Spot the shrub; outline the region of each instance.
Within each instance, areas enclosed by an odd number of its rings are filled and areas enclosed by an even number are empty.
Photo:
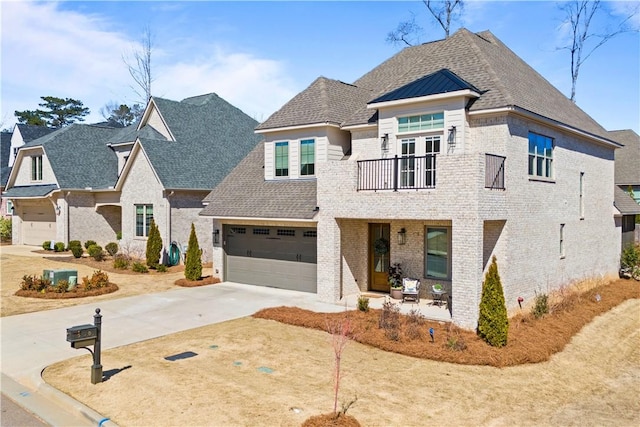
[[[369,298],[365,296],[361,295],[358,298],[357,302],[357,306],[358,310],[364,312],[368,312],[369,310]]]
[[[88,250],[90,246],[98,244],[93,240],[86,240],[84,244],[84,248]]]
[[[129,260],[127,256],[120,254],[122,255],[115,255],[113,263],[113,267],[117,269],[127,269],[129,266]]]
[[[96,289],[108,286],[109,280],[107,273],[100,270],[95,271],[90,279],[86,276],[82,278],[82,286],[85,290],[89,290]]]
[[[507,341],[509,323],[507,313],[503,290],[498,270],[496,257],[494,256],[484,281],[482,289],[482,293],[479,311],[478,331],[479,336],[492,346],[499,347],[506,345]]]
[[[55,253],[56,252],[62,252],[65,250],[65,246],[63,242],[56,242],[54,246]]]
[[[116,231],[116,238],[118,241],[122,239],[122,231],[118,231],[117,233]]]
[[[532,308],[532,315],[536,318],[541,318],[545,315],[549,313],[548,294],[536,294],[534,306]]]
[[[9,218],[0,217],[0,241],[4,242],[7,241],[11,241],[12,239],[12,220],[13,219]]]
[[[69,282],[66,280],[61,280],[54,286],[52,286],[52,291],[55,292],[60,293],[64,293],[68,291],[69,287]]]
[[[389,339],[394,341],[398,341],[400,337],[400,307],[389,300],[386,300],[383,305],[379,320],[379,328],[384,329],[385,336]]]
[[[621,261],[620,263],[622,268],[632,268],[636,266],[640,266],[640,245],[629,244],[624,249],[621,254]]]
[[[95,244],[88,247],[88,254],[97,261],[102,261],[104,258],[104,254],[103,249],[100,245]]]
[[[42,248],[45,250],[50,250],[51,248],[51,241],[44,241],[42,244]]]
[[[117,253],[119,248],[117,243],[113,242],[109,242],[105,247],[105,249],[109,255],[113,257]]]
[[[82,255],[84,251],[81,242],[77,240],[73,240],[69,242],[68,250],[69,249],[70,250],[75,258],[80,258]]]
[[[156,268],[156,271],[163,273],[168,271],[168,270],[167,266],[163,264],[159,264]]]
[[[42,277],[28,275],[24,275],[22,279],[21,286],[22,290],[42,292],[48,287],[51,286],[51,281]]]
[[[148,270],[147,266],[142,263],[138,262],[134,262],[132,265],[132,271],[140,273],[148,273],[149,270]]]
[[[146,263],[149,267],[154,269],[158,266],[160,258],[163,245],[159,230],[154,220],[151,220],[147,242],[146,247]]]
[[[200,250],[194,224],[192,223],[186,256],[185,267],[185,278],[188,280],[195,281],[200,279],[202,274],[202,264],[201,259],[202,251]]]

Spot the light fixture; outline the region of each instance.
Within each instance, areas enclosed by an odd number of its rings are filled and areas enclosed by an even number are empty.
[[[398,232],[398,244],[400,245],[404,245],[406,242],[406,230],[405,228],[401,228]]]
[[[448,130],[448,135],[447,142],[450,149],[454,148],[456,144],[456,126],[451,126]]]
[[[389,139],[389,135],[390,134],[386,133],[381,137],[381,147],[382,151],[387,152],[389,148],[388,145]]]
[[[61,209],[59,205],[56,205],[55,210],[56,210],[56,214],[59,215],[60,215],[61,211]]]
[[[216,244],[220,243],[219,242],[220,230],[218,229],[214,229],[213,234],[213,242]]]

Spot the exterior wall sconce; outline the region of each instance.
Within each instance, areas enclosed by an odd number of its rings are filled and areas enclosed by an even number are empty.
[[[213,243],[218,244],[219,244],[220,238],[220,231],[219,229],[215,229],[213,232]]]
[[[406,230],[405,228],[401,228],[398,232],[398,244],[400,245],[404,245],[406,242]]]
[[[456,126],[451,126],[448,130],[448,135],[447,142],[450,149],[451,150],[455,147],[456,143],[456,135],[457,131]]]
[[[55,210],[57,215],[59,216],[61,212],[61,209],[59,205],[56,205]]]
[[[386,133],[381,137],[381,150],[385,153],[389,151],[389,145],[388,147],[389,139],[389,135],[390,134]]]

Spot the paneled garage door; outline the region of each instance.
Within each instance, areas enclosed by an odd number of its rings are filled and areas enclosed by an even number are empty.
[[[23,244],[28,245],[35,245],[40,246],[44,241],[51,240],[55,240],[56,234],[56,218],[53,206],[48,201],[47,204],[32,205],[24,206],[22,214],[22,228]]]
[[[317,247],[316,228],[284,227],[271,227],[244,225],[225,225],[223,229],[224,237],[226,280],[235,282],[316,293],[317,289],[316,263]]]

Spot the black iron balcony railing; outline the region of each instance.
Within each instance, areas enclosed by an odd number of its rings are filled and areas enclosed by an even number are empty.
[[[504,169],[505,157],[491,154],[485,154],[485,188],[494,189],[498,189],[505,190],[505,180]]]
[[[400,157],[396,156],[392,158],[367,160],[358,161],[358,191],[375,190],[391,190],[396,191],[404,189],[428,189],[435,188],[436,184],[436,154],[432,154],[424,156],[410,156]]]

